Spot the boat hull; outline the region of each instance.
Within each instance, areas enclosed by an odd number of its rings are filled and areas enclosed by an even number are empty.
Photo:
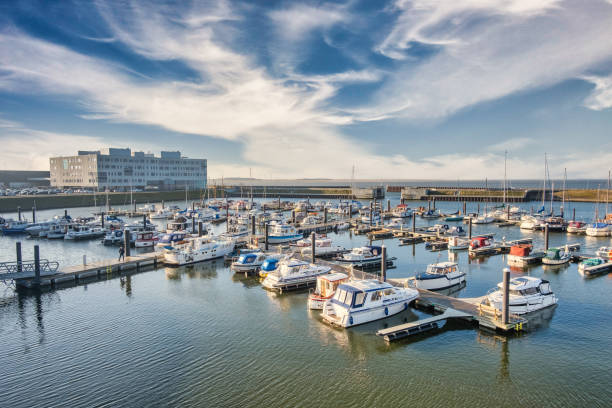
[[[441,276],[438,278],[423,279],[415,278],[415,286],[420,289],[433,290],[441,290],[450,288],[459,285],[463,284],[465,281],[465,273],[461,273],[454,277]]]
[[[352,310],[340,317],[334,315],[326,314],[322,315],[324,320],[333,325],[347,328],[387,318],[408,309],[410,303],[418,297],[418,293],[414,295],[406,297],[406,298],[364,310],[356,311]]]

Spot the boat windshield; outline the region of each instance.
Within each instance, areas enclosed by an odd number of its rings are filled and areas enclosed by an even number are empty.
[[[351,305],[353,298],[353,292],[348,291],[343,289],[338,289],[334,295],[334,299],[340,303],[349,306]]]

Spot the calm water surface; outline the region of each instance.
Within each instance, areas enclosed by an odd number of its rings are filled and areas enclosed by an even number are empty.
[[[391,318],[346,330],[333,329],[322,323],[318,313],[306,310],[307,293],[273,294],[262,289],[257,279],[235,275],[219,260],[189,267],[160,269],[36,294],[17,292],[10,286],[0,287],[0,391],[0,407],[221,406],[315,407],[320,406],[457,406],[488,407],[494,406],[611,407],[610,373],[612,342],[612,275],[585,280],[578,274],[576,264],[559,269],[532,268],[512,275],[528,274],[549,280],[559,299],[559,306],[533,317],[531,331],[512,338],[482,333],[461,322],[447,324],[440,332],[388,345],[374,334],[377,329],[426,316],[413,309]],[[42,256],[68,265],[82,262],[83,253],[91,260],[115,257],[118,250],[93,242],[24,241],[24,252],[30,253],[35,242],[40,244]],[[498,282],[507,260],[502,255],[470,262],[464,252],[456,259],[468,275],[468,285],[456,295],[463,297],[481,296]],[[448,252],[430,253],[420,246],[398,246],[398,241],[386,240],[390,255],[397,257],[397,268],[388,272],[390,277],[411,276],[431,262],[448,259]],[[612,244],[609,238],[601,239],[551,234],[551,246],[580,241],[585,252],[593,252],[597,247]],[[538,246],[543,234],[486,226],[474,226],[474,232],[492,232],[510,239],[532,235]],[[16,238],[0,236],[0,260],[13,260]],[[367,239],[346,232],[333,237],[344,246],[362,245]],[[591,219],[593,204],[578,204],[577,218]],[[93,209],[72,209],[72,216],[89,214]],[[439,207],[455,211],[457,203],[439,203]],[[41,218],[59,214],[59,210],[40,211]]]

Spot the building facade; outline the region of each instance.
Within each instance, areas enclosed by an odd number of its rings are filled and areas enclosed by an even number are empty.
[[[129,149],[108,148],[101,151],[79,151],[76,156],[66,156],[50,158],[50,180],[51,186],[59,188],[82,188],[95,189],[99,191],[112,190],[120,190],[127,191],[133,188],[158,188],[162,190],[189,189],[201,189],[206,188],[207,174],[207,160],[182,157],[180,151],[170,152],[161,151],[161,157],[156,157],[152,154],[141,152],[133,152]]]

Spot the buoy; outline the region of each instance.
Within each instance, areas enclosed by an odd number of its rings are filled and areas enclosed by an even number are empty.
[[[384,311],[385,313],[385,315],[388,315],[388,309],[386,306]]]
[[[353,317],[351,316],[350,315],[349,320],[350,325],[353,325]]]
[[[405,302],[404,305],[404,310],[407,310],[408,308],[408,303]]]

